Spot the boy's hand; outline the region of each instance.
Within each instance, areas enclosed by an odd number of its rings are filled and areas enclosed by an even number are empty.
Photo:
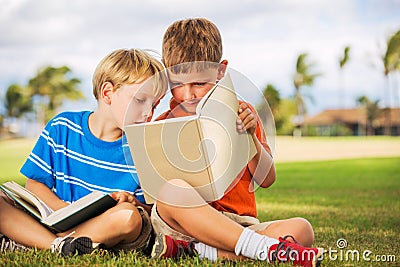
[[[237,124],[237,128],[238,132],[242,133],[246,131],[247,130],[250,134],[254,134],[256,127],[257,121],[255,116],[251,110],[246,103],[241,103],[239,107],[238,114]]]
[[[112,197],[119,202],[117,204],[123,203],[124,202],[128,202],[137,205],[137,201],[135,197],[131,194],[127,192],[113,192],[112,194],[111,192],[111,197]]]

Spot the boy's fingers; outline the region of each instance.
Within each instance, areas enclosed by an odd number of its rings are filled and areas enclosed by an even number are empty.
[[[256,121],[253,114],[250,114],[245,120],[244,122],[243,122],[247,129],[250,127],[256,126],[255,125],[255,123]]]
[[[237,122],[237,130],[242,133],[249,129],[251,132],[256,125],[256,122],[255,117],[253,113],[246,103],[242,103],[239,107],[239,112]]]
[[[249,123],[248,122],[255,119],[254,115],[251,111],[250,109],[247,109],[239,115],[239,117],[241,120],[245,125]]]
[[[117,200],[119,199],[119,195],[118,192],[114,192],[109,195],[114,199]]]
[[[253,128],[254,130],[256,126],[256,122],[255,118],[253,114],[250,114],[242,120],[238,119],[237,126],[238,131],[242,133],[243,132],[247,131],[245,130],[249,130],[252,132]]]
[[[246,131],[244,124],[238,124],[237,127],[237,131],[241,133],[245,131]]]
[[[243,109],[243,111],[238,114],[240,115],[238,115],[241,120],[243,120],[248,116],[253,113],[251,111],[249,108],[245,108],[247,109]]]
[[[240,120],[237,124],[237,128],[238,132],[243,133],[251,127],[251,124],[248,122],[247,124]]]
[[[248,108],[247,104],[246,103],[242,103],[239,105],[238,112],[240,114]]]
[[[248,107],[247,103],[244,102],[239,105],[239,109],[245,110],[244,109],[248,108]]]
[[[253,121],[249,121],[246,125],[245,123],[245,129],[248,130],[255,129],[256,125],[255,121],[251,120]]]

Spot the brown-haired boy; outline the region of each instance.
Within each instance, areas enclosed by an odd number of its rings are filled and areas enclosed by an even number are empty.
[[[260,223],[257,217],[256,205],[252,181],[265,188],[274,183],[276,174],[272,156],[259,118],[256,111],[250,104],[239,101],[237,128],[240,132],[247,131],[251,134],[257,149],[257,154],[248,164],[236,185],[220,200],[207,204],[193,187],[181,179],[170,180],[163,189],[157,202],[153,207],[151,217],[154,229],[158,235],[152,253],[152,257],[176,257],[185,252],[197,252],[201,258],[213,260],[220,258],[228,258],[232,259],[245,257],[270,261],[293,261],[294,265],[313,266],[318,265],[318,258],[322,253],[322,249],[305,247],[311,246],[314,240],[313,230],[309,222],[302,218],[296,218]],[[198,102],[224,75],[228,62],[222,59],[222,41],[218,28],[209,20],[202,18],[194,18],[174,22],[165,32],[162,49],[162,59],[167,68],[173,97],[170,101],[170,109],[157,119],[164,119],[194,114]],[[289,250],[297,252],[298,256],[288,255]]]
[[[152,230],[149,215],[150,208],[144,203],[143,194],[137,180],[136,173],[132,162],[127,161],[123,148],[123,128],[125,124],[146,122],[152,115],[153,109],[167,89],[163,64],[146,52],[138,49],[119,49],[104,57],[98,65],[93,76],[93,93],[97,101],[97,109],[93,111],[62,112],[50,121],[42,132],[35,146],[21,170],[27,178],[26,188],[33,192],[51,208],[57,210],[95,190],[109,194],[119,202],[116,206],[64,233],[54,234],[26,213],[12,205],[5,196],[0,194],[0,237],[1,251],[29,247],[35,247],[39,249],[49,249],[65,255],[90,253],[93,249],[92,242],[100,243],[114,251],[125,250],[143,251],[148,246]]]

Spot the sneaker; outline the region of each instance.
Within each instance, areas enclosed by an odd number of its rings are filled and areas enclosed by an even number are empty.
[[[193,257],[197,255],[197,252],[194,247],[194,242],[188,242],[181,240],[175,240],[169,236],[160,234],[155,237],[155,242],[152,249],[151,256],[153,258],[172,258],[189,257]]]
[[[55,239],[51,245],[51,250],[53,253],[57,253],[66,256],[74,255],[76,254],[78,255],[89,254],[96,248],[94,248],[92,240],[88,237],[78,237],[74,238],[74,237],[67,236],[65,237],[60,237]]]
[[[1,234],[0,235],[0,252],[11,251],[25,251],[29,250],[29,248],[17,243],[6,236]]]
[[[320,266],[320,263],[322,259],[323,252],[323,248],[310,248],[304,247],[298,244],[292,236],[286,236],[279,239],[279,244],[272,245],[269,250],[268,258],[271,263],[280,262],[291,262],[295,266],[316,267]],[[290,237],[296,243],[292,243],[287,240]]]

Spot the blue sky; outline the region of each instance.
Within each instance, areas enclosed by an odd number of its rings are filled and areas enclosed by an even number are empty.
[[[297,57],[301,52],[309,53],[310,60],[315,63],[315,70],[323,74],[309,91],[315,100],[314,104],[308,103],[309,112],[313,114],[326,108],[351,107],[355,105],[355,97],[365,95],[374,100],[379,99],[384,103],[385,82],[380,57],[384,52],[386,39],[400,28],[400,0],[342,0],[330,1],[326,0],[236,1],[223,0],[183,1],[179,0],[161,1],[149,0],[145,1],[131,0],[96,1],[60,0],[0,0],[0,100],[2,100],[7,87],[12,83],[26,84],[28,79],[35,75],[38,68],[48,65],[59,66],[64,64],[71,67],[75,76],[82,80],[81,88],[87,97],[86,101],[66,105],[66,109],[94,109],[96,104],[91,95],[91,76],[97,64],[103,57],[114,49],[135,47],[160,51],[162,36],[166,28],[175,20],[191,17],[205,17],[215,22],[220,29],[223,38],[224,58],[228,59],[230,66],[245,75],[261,89],[269,82],[279,89],[283,97],[290,97],[294,90],[292,82]],[[343,73],[343,82],[345,90],[345,98],[339,98],[339,73],[338,60],[346,45],[351,46],[351,58]],[[392,83],[400,85],[399,75],[392,77]],[[393,103],[399,105],[399,99]]]

